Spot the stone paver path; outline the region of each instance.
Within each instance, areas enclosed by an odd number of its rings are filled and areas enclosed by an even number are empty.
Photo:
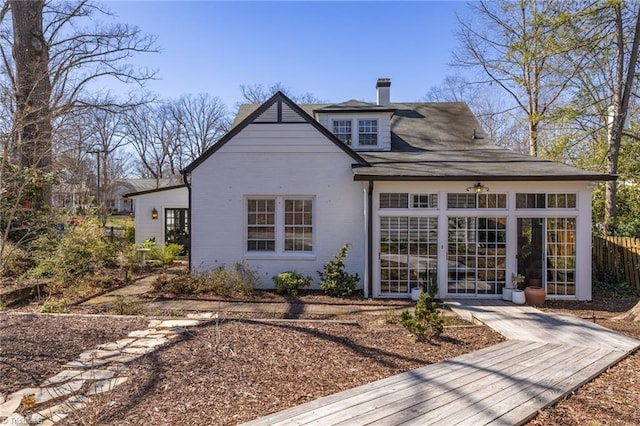
[[[75,359],[64,365],[63,370],[43,382],[37,387],[22,389],[12,393],[0,400],[0,425],[27,425],[50,426],[61,420],[74,410],[84,408],[93,396],[110,391],[126,381],[128,368],[126,364],[179,338],[189,327],[198,325],[203,320],[211,318],[215,314],[201,314],[198,319],[164,320],[151,320],[147,329],[132,331],[126,338],[100,345],[96,349],[83,352]]]

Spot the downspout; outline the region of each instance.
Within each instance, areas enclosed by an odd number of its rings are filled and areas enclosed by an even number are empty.
[[[367,206],[367,255],[368,259],[367,266],[367,274],[368,280],[367,285],[368,293],[368,297],[372,299],[373,285],[373,200],[374,180],[368,181]]]
[[[192,200],[191,195],[192,195],[190,178],[191,174],[183,170],[181,170],[183,181],[188,190],[188,207],[187,211],[188,235],[188,242],[189,246],[188,255],[188,268],[189,272],[191,271],[192,259],[192,246],[191,242],[192,234],[191,229],[192,225],[191,212]]]

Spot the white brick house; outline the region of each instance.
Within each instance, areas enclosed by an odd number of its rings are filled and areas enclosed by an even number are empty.
[[[261,105],[245,105],[240,108],[233,129],[184,171],[190,193],[191,267],[193,271],[244,261],[258,268],[265,287],[271,287],[271,276],[289,269],[315,277],[314,288],[318,288],[317,272],[345,243],[349,243],[348,269],[361,275],[364,294],[371,297],[408,297],[411,288],[436,279],[439,297],[500,297],[503,287],[520,274],[545,287],[548,298],[591,300],[591,183],[614,178],[498,148],[488,139],[465,103],[390,103],[390,80],[379,79],[377,104],[354,101],[331,105],[297,105],[280,92]]]

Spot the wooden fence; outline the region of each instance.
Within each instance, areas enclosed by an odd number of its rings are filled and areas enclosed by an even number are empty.
[[[618,272],[622,275],[620,278],[633,287],[640,290],[640,239],[627,237],[593,237],[593,264],[594,270],[605,270]]]

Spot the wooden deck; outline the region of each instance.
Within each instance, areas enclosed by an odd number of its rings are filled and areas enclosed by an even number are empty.
[[[456,300],[450,302],[453,309],[461,315],[474,318],[497,330],[512,340],[459,357],[394,376],[306,403],[250,422],[244,425],[427,425],[432,424],[455,425],[479,425],[483,424],[512,425],[522,424],[535,416],[538,410],[556,401],[592,379],[639,347],[640,342],[589,322],[570,316],[544,313],[535,309],[495,300]]]

